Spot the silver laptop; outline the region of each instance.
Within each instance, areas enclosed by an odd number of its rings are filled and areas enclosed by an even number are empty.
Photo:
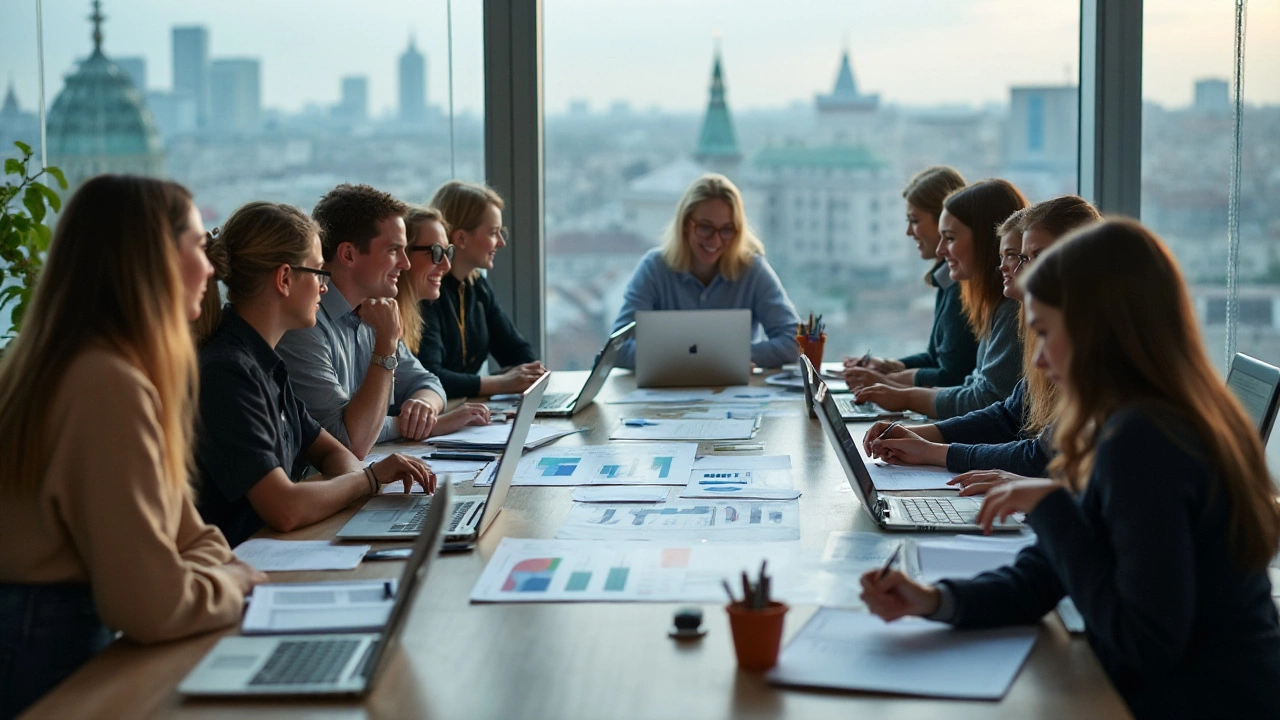
[[[445,540],[452,543],[473,542],[486,530],[500,511],[512,481],[540,400],[549,380],[549,374],[545,374],[523,393],[505,448],[494,472],[494,479],[486,495],[464,495],[454,499],[446,523]],[[338,532],[337,537],[343,539],[403,539],[418,536],[429,507],[435,504],[432,496],[421,494],[413,495],[393,494],[373,496]]]
[[[380,633],[327,634],[247,637],[223,637],[178,686],[180,694],[196,696],[364,695],[372,689],[396,647],[415,598],[424,581],[431,561],[439,552],[446,513],[452,493],[449,483],[444,483],[435,492],[439,501],[429,513],[400,581],[387,624]]]
[[[958,533],[984,531],[975,521],[982,502],[981,498],[959,497],[954,495],[901,497],[880,495],[876,489],[855,441],[851,436],[824,381],[815,377],[813,408],[863,508],[881,529],[895,531],[940,531]],[[1023,523],[1012,519],[993,524],[993,531],[1020,531]]]
[[[591,403],[602,388],[615,364],[617,356],[623,344],[631,336],[636,324],[633,321],[612,334],[597,357],[590,375],[577,393],[559,392],[544,395],[537,409],[537,416],[560,417],[570,417]]]
[[[1280,368],[1273,366],[1241,353],[1237,353],[1233,358],[1226,381],[1227,386],[1241,403],[1259,431],[1264,444],[1268,441],[1280,403]]]
[[[869,421],[900,418],[906,417],[908,413],[900,411],[889,411],[874,403],[856,403],[850,393],[831,393],[844,421]],[[816,416],[813,403],[814,379],[819,378],[820,374],[814,367],[807,356],[801,355],[799,372],[802,378],[805,397],[805,404],[811,418]]]
[[[637,387],[714,386],[746,385],[750,382],[751,370],[750,348],[752,333],[751,311],[744,309],[719,310],[639,311],[635,314],[635,334],[636,346],[635,369]]]

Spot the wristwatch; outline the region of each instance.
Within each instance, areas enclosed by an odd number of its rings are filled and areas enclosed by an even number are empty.
[[[370,363],[383,368],[389,371],[394,372],[399,363],[398,358],[394,355],[381,355],[374,353],[370,357]]]

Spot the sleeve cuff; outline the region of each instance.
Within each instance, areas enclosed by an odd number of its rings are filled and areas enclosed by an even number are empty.
[[[935,612],[924,617],[929,620],[954,624],[958,614],[957,600],[951,586],[945,581],[941,581],[934,586],[939,591],[940,597],[939,607]]]

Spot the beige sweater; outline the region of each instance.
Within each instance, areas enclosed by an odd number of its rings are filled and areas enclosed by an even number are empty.
[[[12,583],[90,583],[99,616],[107,626],[138,642],[161,642],[237,623],[245,598],[222,566],[233,556],[220,530],[203,522],[189,497],[169,491],[163,482],[162,433],[157,414],[159,401],[155,388],[140,371],[115,353],[99,348],[84,351],[71,363],[52,401],[46,431],[52,442],[45,463],[47,472],[37,497],[0,499],[0,581]]]

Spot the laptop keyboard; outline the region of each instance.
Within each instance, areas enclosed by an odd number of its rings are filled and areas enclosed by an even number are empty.
[[[948,499],[930,498],[900,498],[911,521],[921,524],[951,524],[964,525],[971,524],[973,520],[967,520],[960,515]]]
[[[332,684],[338,681],[339,675],[357,649],[360,641],[355,639],[328,640],[281,641],[266,663],[250,681],[250,685],[287,685]]]
[[[426,520],[429,504],[424,504],[414,512],[413,516],[404,522],[395,524],[390,527],[389,532],[396,533],[414,534],[419,533]],[[454,504],[452,516],[447,527],[448,532],[454,532],[468,514],[471,509],[476,505],[476,501],[465,501]]]
[[[567,406],[572,399],[577,395],[574,393],[555,393],[553,394],[544,394],[539,404],[538,408],[543,410],[558,409]]]
[[[857,414],[869,415],[876,414],[883,412],[879,406],[873,403],[857,403],[852,400],[851,397],[833,396],[837,406],[842,415]]]

